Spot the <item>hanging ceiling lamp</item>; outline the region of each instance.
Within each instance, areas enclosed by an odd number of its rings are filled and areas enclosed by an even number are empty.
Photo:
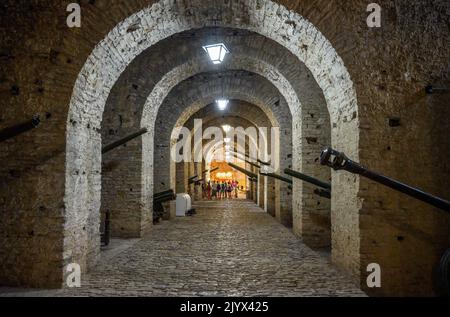
[[[230,100],[224,99],[218,99],[220,100],[216,100],[217,105],[220,111],[224,111],[228,107],[229,101]]]
[[[226,46],[222,43],[217,43],[219,44],[215,44],[204,46],[203,47],[203,48],[208,54],[213,64],[220,64],[224,61],[225,57],[229,52],[229,51]]]

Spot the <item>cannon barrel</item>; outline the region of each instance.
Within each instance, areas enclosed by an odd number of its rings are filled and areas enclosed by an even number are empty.
[[[156,198],[154,198],[154,203],[161,203],[173,200],[175,199],[175,195],[173,194],[165,194],[167,195],[160,196]]]
[[[36,115],[30,120],[11,127],[6,128],[0,131],[0,142],[2,142],[15,137],[26,132],[31,130],[39,126],[41,122],[40,117]]]
[[[249,179],[256,179],[259,177],[256,174],[249,171],[236,165],[232,163],[228,163],[229,166],[238,171],[241,172],[249,177],[251,178]]]
[[[288,187],[291,191],[293,189],[292,184],[293,186],[293,181],[277,174],[273,173],[260,173],[261,175],[278,179],[287,183],[290,184]],[[314,194],[318,195],[318,196],[326,198],[331,199],[331,193],[329,190],[315,189],[314,192]]]
[[[245,157],[250,160],[253,161],[260,163],[261,165],[270,166],[271,166],[271,164],[267,162],[263,162],[263,161],[259,159],[255,159],[244,153],[238,151],[234,151],[233,153],[238,154]]]
[[[169,194],[175,195],[174,194],[174,192],[171,188],[170,190],[162,191],[164,192],[155,193],[154,195],[154,199],[157,199],[158,197],[165,196]]]
[[[326,183],[322,181],[316,179],[312,177],[293,170],[291,169],[285,169],[284,172],[289,175],[293,177],[309,183],[315,185],[319,187],[327,190],[331,190],[331,184]]]
[[[204,174],[205,174],[209,172],[210,173],[212,173],[220,169],[218,168],[220,167],[217,167],[210,170],[207,170],[201,173]]]
[[[104,147],[103,146],[102,153],[103,154],[107,153],[132,140],[148,132],[148,131],[145,127],[137,132],[127,136],[123,138]]]
[[[162,191],[164,192],[155,193],[153,198],[154,202],[163,202],[173,200],[176,198],[175,192],[171,189],[170,190]]]
[[[163,216],[165,212],[163,205],[163,203],[174,200],[176,199],[176,195],[172,189],[169,190],[154,194],[153,205],[153,220],[154,224],[158,223],[163,217]]]
[[[251,162],[247,160],[244,161],[249,164],[250,164],[250,165],[259,169],[261,169],[261,166],[252,162]]]
[[[314,195],[315,194],[319,196],[324,198],[331,199],[331,192],[330,190],[320,189],[315,189],[314,191]]]
[[[210,170],[206,170],[202,172],[202,176],[203,175],[209,172],[210,173],[211,173],[219,169],[219,167],[217,167],[215,168]]]
[[[321,164],[332,168],[337,171],[344,170],[354,174],[357,174],[398,191],[436,207],[446,211],[450,213],[450,202],[441,198],[434,196],[419,189],[405,184],[385,176],[372,171],[349,159],[345,154],[327,147],[322,153],[320,159]]]
[[[260,175],[269,177],[277,179],[282,181],[291,185],[293,184],[293,181],[280,175],[273,173],[260,173]]]
[[[204,182],[204,179],[199,179],[194,182],[195,184],[195,186],[201,186],[201,183]]]
[[[261,169],[261,166],[249,160],[248,156],[246,156],[240,153],[236,152],[232,152],[232,153],[240,155],[245,157],[245,159],[241,158],[238,158],[253,166],[259,169]],[[255,159],[254,161],[256,161]]]
[[[192,184],[196,182],[195,179],[199,178],[198,177],[198,175],[195,175],[189,178],[188,179],[188,183],[189,185]]]

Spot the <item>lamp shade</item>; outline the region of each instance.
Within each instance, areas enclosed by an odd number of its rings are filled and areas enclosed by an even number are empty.
[[[223,111],[226,110],[227,107],[229,103],[229,100],[223,99],[218,99],[220,100],[216,100],[217,105],[219,109],[219,110]]]
[[[217,43],[219,44],[215,44],[204,46],[203,48],[208,54],[213,64],[219,64],[223,62],[225,57],[229,52],[229,51],[223,43]]]

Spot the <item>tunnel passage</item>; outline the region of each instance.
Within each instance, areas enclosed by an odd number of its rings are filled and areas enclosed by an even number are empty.
[[[41,119],[41,126],[1,143],[0,200],[1,209],[0,280],[2,284],[41,287],[61,287],[65,281],[67,265],[76,261],[86,271],[95,266],[100,252],[100,214],[108,210],[126,216],[113,230],[125,237],[141,237],[151,231],[154,169],[155,124],[159,108],[184,81],[204,73],[234,71],[255,73],[270,83],[285,100],[291,116],[292,168],[332,183],[331,201],[313,196],[314,188],[294,178],[291,205],[293,231],[309,246],[321,246],[331,243],[333,263],[351,275],[367,293],[385,295],[436,294],[431,276],[449,243],[449,219],[445,213],[357,175],[332,170],[316,164],[323,146],[332,146],[365,166],[448,199],[449,150],[448,97],[444,90],[425,95],[424,86],[448,87],[448,48],[441,39],[449,37],[443,1],[417,1],[413,7],[406,1],[382,4],[386,17],[383,30],[368,30],[364,19],[365,1],[354,1],[344,7],[338,3],[247,0],[217,2],[200,0],[147,2],[137,0],[82,3],[85,18],[81,30],[65,28],[60,6],[45,0],[31,12],[24,13],[20,2],[4,0],[7,10],[1,10],[2,49],[0,61],[3,71],[0,80],[4,104],[0,112],[1,130],[31,120],[36,113]],[[228,45],[230,53],[220,67],[211,64],[201,46],[219,40]],[[383,267],[385,283],[381,289],[366,289],[367,265],[377,262]],[[102,147],[143,128],[151,131],[104,156]]]

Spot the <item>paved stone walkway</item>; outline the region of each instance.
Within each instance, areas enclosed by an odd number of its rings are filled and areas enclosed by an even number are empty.
[[[222,202],[203,202],[196,204],[198,214],[193,217],[175,219],[157,226],[143,239],[132,244],[112,256],[104,256],[98,264],[97,268],[83,278],[83,287],[79,289],[52,291],[29,292],[24,295],[55,296],[235,296],[364,296],[363,292],[353,285],[350,279],[334,268],[324,256],[309,249],[286,228],[251,202],[247,201],[224,201]]]

